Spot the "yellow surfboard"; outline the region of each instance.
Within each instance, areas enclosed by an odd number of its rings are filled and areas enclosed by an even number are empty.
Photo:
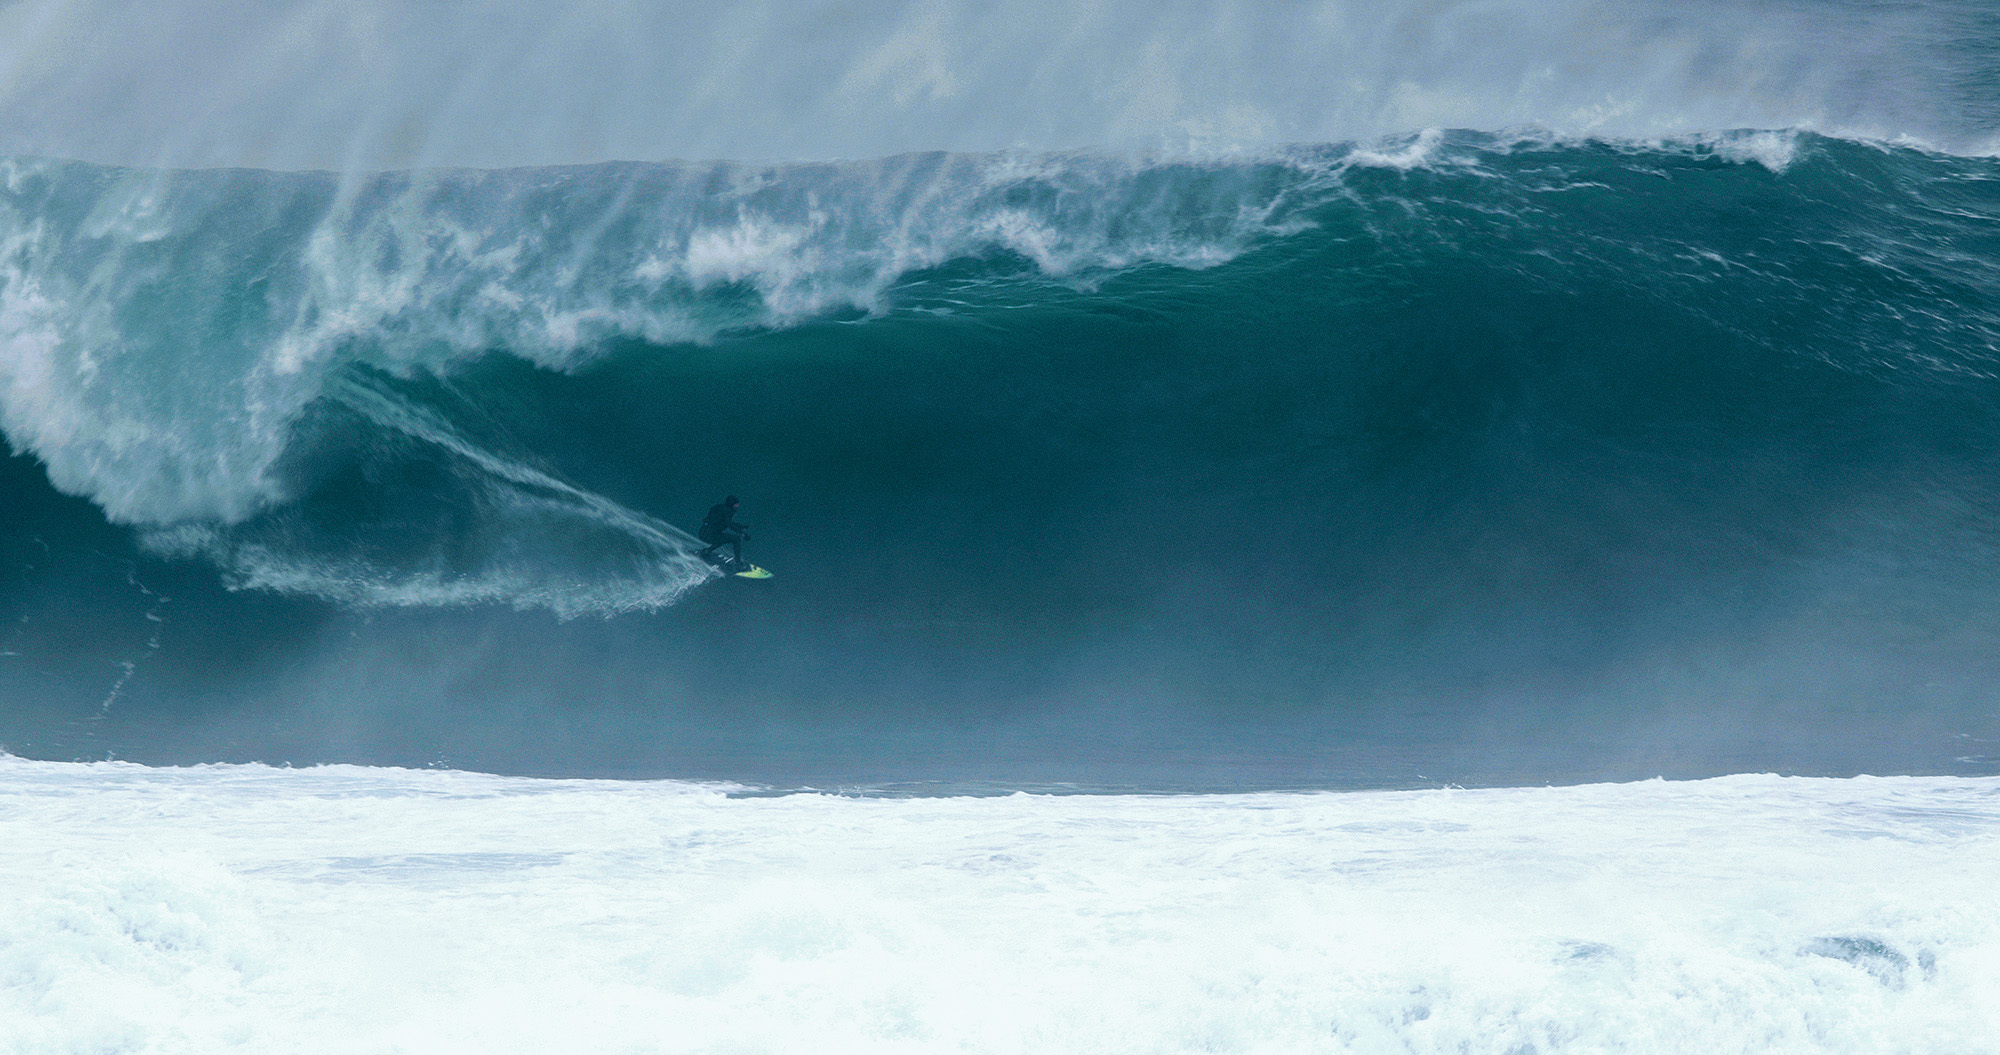
[[[771,572],[759,566],[751,565],[745,570],[732,573],[739,577],[753,579],[768,579],[773,577]]]

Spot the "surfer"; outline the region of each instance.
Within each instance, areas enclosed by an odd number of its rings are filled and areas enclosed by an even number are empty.
[[[728,495],[723,502],[711,507],[701,525],[698,536],[701,541],[709,545],[700,553],[701,559],[710,561],[722,546],[729,545],[734,553],[731,564],[742,564],[741,543],[749,538],[749,525],[735,521],[734,514],[740,503],[736,495]]]

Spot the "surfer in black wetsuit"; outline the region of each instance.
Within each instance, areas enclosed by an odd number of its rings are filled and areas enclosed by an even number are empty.
[[[740,503],[737,496],[731,495],[709,510],[698,532],[699,539],[709,545],[699,553],[702,559],[710,560],[723,545],[731,546],[734,555],[731,563],[739,565],[742,561],[741,543],[748,538],[749,526],[735,521],[734,514]]]

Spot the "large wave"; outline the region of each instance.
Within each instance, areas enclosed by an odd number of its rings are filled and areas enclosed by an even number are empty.
[[[1432,282],[1463,267],[1539,275],[1535,285],[1594,284],[1683,312],[1683,323],[1857,373],[1898,373],[1915,390],[1993,371],[1995,264],[1980,250],[1991,164],[1784,133],[1750,133],[1652,144],[1428,133],[1372,145],[1297,149],[1237,162],[1138,161],[1102,155],[919,155],[839,166],[637,165],[362,176],[118,169],[55,161],[9,161],[0,200],[0,419],[14,448],[36,454],[60,489],[83,495],[169,552],[210,554],[246,584],[312,592],[358,604],[497,600],[573,612],[665,604],[708,574],[677,529],[571,484],[478,410],[491,394],[452,386],[467,367],[492,353],[571,373],[609,356],[686,358],[721,340],[728,356],[816,318],[864,325],[955,316],[1004,327],[1067,299],[1177,313],[1176,296],[1103,288],[1112,275],[1165,287],[1252,254],[1195,289],[1222,285],[1221,313],[1252,311],[1273,268],[1306,282],[1286,305],[1340,327],[1391,309],[1397,285]],[[435,461],[424,502],[456,509],[410,541],[409,511],[393,501],[400,556],[355,531],[368,518],[354,507],[314,509],[308,500],[331,476],[325,452],[359,448],[375,461]],[[863,331],[817,330],[830,356],[873,355]],[[1328,434],[1378,428],[1326,406]],[[1338,249],[1339,263],[1302,263],[1301,256]],[[661,413],[674,414],[677,392],[658,391]],[[1251,343],[1223,357],[1264,355]]]
[[[1443,131],[1205,161],[1086,153],[930,154],[811,165],[663,164],[357,175],[126,168],[15,158],[0,183],[0,427],[79,507],[11,468],[7,651],[40,658],[0,669],[10,699],[69,700],[99,716],[160,700],[238,700],[254,680],[280,709],[337,699],[326,742],[343,742],[358,691],[393,713],[383,754],[259,748],[247,756],[427,761],[410,742],[476,699],[469,754],[533,771],[620,771],[603,739],[496,747],[502,709],[578,699],[671,731],[636,737],[634,771],[719,774],[848,771],[873,751],[1021,778],[975,730],[998,707],[1020,752],[1080,752],[1091,772],[1172,765],[1187,706],[1221,708],[1243,724],[1199,727],[1202,742],[1306,782],[1397,769],[1393,730],[1454,744],[1456,772],[1490,780],[1725,771],[1791,758],[1809,772],[1952,770],[1988,757],[1948,737],[1976,734],[2000,634],[2000,426],[1993,414],[2000,331],[1996,161],[1790,131],[1744,131],[1656,141]],[[777,590],[690,589],[711,575],[680,528],[725,492],[742,493]],[[119,743],[165,758],[194,725],[165,721]],[[1685,759],[1631,763],[1629,744],[1692,743]],[[791,715],[766,741],[733,700]],[[649,619],[534,621],[556,615],[656,611]],[[1320,745],[1292,762],[1269,739]],[[822,757],[826,716],[846,745]]]
[[[252,584],[313,590],[364,603],[537,599],[563,611],[663,603],[708,574],[676,530],[568,487],[504,450],[475,447],[433,408],[413,407],[369,373],[442,376],[476,355],[498,351],[553,369],[576,369],[622,338],[666,347],[848,311],[879,315],[906,274],[1000,252],[1030,259],[1042,275],[1076,282],[1149,262],[1201,268],[1232,258],[1258,239],[1309,226],[1301,214],[1356,157],[1335,151],[1246,164],[1145,164],[1101,156],[913,156],[866,164],[775,167],[632,165],[499,172],[447,171],[340,179],[329,175],[108,169],[76,163],[24,160],[7,163],[0,205],[0,339],[6,343],[0,417],[14,446],[38,455],[59,487],[92,498],[115,521],[172,528],[152,536],[169,551],[217,554]],[[376,446],[401,443],[449,453],[470,503],[511,525],[483,529],[514,554],[550,532],[609,534],[644,557],[631,567],[645,586],[615,599],[600,594],[605,568],[564,576],[489,567],[379,569],[349,554],[314,572],[284,561],[279,534],[298,541],[299,526],[239,525],[301,496],[280,464],[309,408],[321,401],[366,421]]]

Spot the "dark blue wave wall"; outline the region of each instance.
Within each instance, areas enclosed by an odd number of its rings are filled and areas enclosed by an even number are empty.
[[[19,754],[433,764],[516,771],[737,777],[781,783],[928,780],[1184,787],[1538,781],[1769,769],[1813,773],[1991,771],[2000,581],[2000,165],[1796,135],[1666,147],[1450,138],[1410,164],[1355,165],[1285,201],[1283,222],[1201,268],[1143,261],[1054,277],[1019,250],[966,251],[900,276],[872,308],[725,329],[702,345],[606,336],[559,370],[506,348],[410,368],[363,349],[291,427],[272,504],[221,531],[206,560],[163,558],[158,526],[112,527],[88,503],[55,495],[22,458],[8,464],[10,630],[0,740]],[[319,576],[301,596],[252,587],[242,554],[436,584],[505,567],[543,585],[617,579],[650,553],[615,531],[520,526],[524,497],[569,501],[495,462],[685,527],[725,491],[741,494],[772,583],[707,582],[665,609],[568,619],[491,602],[371,608]],[[387,402],[432,425],[398,430],[367,409]],[[750,282],[703,295],[757,301]]]

